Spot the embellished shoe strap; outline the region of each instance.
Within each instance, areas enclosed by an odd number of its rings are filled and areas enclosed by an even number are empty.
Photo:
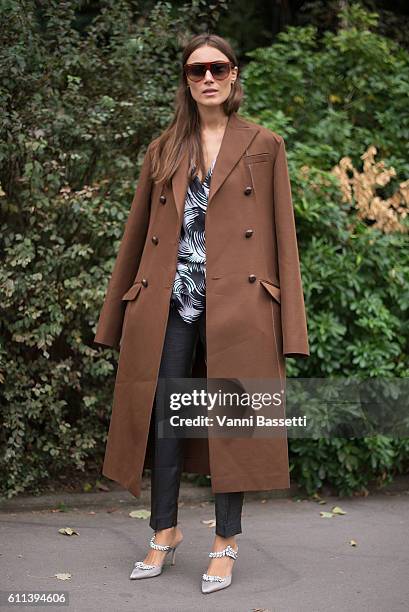
[[[221,551],[215,552],[211,552],[209,553],[209,557],[213,558],[218,557],[229,556],[233,558],[233,559],[237,559],[238,555],[238,551],[236,552],[229,544],[226,548]]]
[[[227,579],[225,577],[221,577],[216,575],[209,575],[205,573],[202,576],[203,580],[211,582],[215,582],[215,581],[219,582],[223,582]]]
[[[170,550],[172,547],[169,545],[161,545],[157,544],[154,542],[156,534],[153,534],[150,541],[150,547],[157,550],[166,551]]]
[[[135,563],[135,568],[139,569],[148,570],[152,569],[158,566],[154,565],[148,564],[145,564],[143,561],[139,561]]]

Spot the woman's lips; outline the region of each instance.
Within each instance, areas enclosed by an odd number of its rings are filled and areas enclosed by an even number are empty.
[[[205,91],[203,92],[205,96],[206,95],[213,95],[217,93],[217,91],[216,90],[212,90],[210,91]]]

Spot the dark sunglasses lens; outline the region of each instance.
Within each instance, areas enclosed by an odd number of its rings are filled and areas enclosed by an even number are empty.
[[[230,69],[230,65],[228,64],[220,63],[216,63],[212,65],[212,73],[215,78],[224,78],[228,76]]]
[[[206,71],[206,66],[205,66],[201,64],[197,64],[197,65],[187,67],[187,76],[193,80],[198,80],[202,79],[205,75]]]

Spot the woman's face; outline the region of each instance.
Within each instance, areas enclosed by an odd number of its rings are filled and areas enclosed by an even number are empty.
[[[230,71],[229,75],[223,80],[216,80],[208,68],[202,81],[196,82],[187,77],[187,84],[190,89],[192,97],[197,103],[207,107],[212,107],[221,105],[228,97],[230,93],[232,85],[237,77],[238,68],[234,67]],[[187,60],[186,64],[201,62],[223,61],[222,62],[230,61],[226,55],[217,49],[211,46],[202,46],[191,53]],[[213,93],[204,93],[208,89],[215,90]]]

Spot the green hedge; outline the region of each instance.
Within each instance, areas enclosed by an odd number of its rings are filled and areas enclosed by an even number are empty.
[[[3,112],[0,141],[0,199],[2,210],[0,233],[2,257],[0,268],[0,394],[2,425],[0,435],[0,491],[7,496],[36,488],[45,480],[101,463],[109,421],[117,353],[112,350],[98,350],[93,344],[96,325],[147,143],[170,121],[179,67],[181,45],[192,35],[191,24],[202,23],[207,10],[205,1],[195,0],[175,9],[168,3],[156,3],[147,17],[141,13],[146,3],[123,0],[106,0],[100,3],[103,9],[84,30],[78,17],[82,2],[61,3],[57,0],[41,3],[10,1],[2,3],[0,35],[3,49],[0,67],[0,99]],[[213,3],[222,9],[225,2],[217,0]]]
[[[0,96],[3,112],[0,143],[1,261],[0,268],[0,394],[2,423],[0,445],[1,494],[10,497],[23,491],[36,491],[46,480],[101,464],[112,402],[117,351],[94,348],[92,339],[146,145],[167,123],[171,116],[180,47],[191,33],[190,24],[201,21],[207,3],[195,1],[176,9],[168,3],[156,3],[148,16],[135,13],[135,3],[124,0],[103,2],[104,9],[84,29],[78,26],[79,3],[46,2],[40,12],[37,3],[8,1],[1,17],[3,49]],[[358,169],[361,155],[374,143],[380,159],[394,166],[398,176],[383,188],[382,197],[388,197],[409,174],[405,145],[407,138],[408,53],[372,31],[374,18],[354,8],[347,29],[318,41],[313,28],[291,28],[270,48],[253,51],[243,77],[247,94],[243,113],[285,136],[296,209],[312,358],[288,361],[289,376],[317,377],[359,375],[363,377],[408,376],[408,286],[409,268],[407,234],[376,229],[371,223],[357,218],[356,202],[343,203],[339,183],[330,169],[348,154]],[[294,440],[290,442],[292,476],[311,493],[326,482],[347,493],[362,489],[373,477],[383,482],[408,468],[408,442],[378,438],[363,440]]]
[[[372,197],[386,200],[398,192],[403,213],[409,211],[409,160],[408,156],[409,118],[406,107],[409,91],[409,54],[392,41],[376,33],[377,17],[354,5],[345,15],[349,28],[327,33],[320,40],[314,27],[288,28],[273,46],[252,51],[245,76],[247,114],[285,137],[290,167],[308,322],[311,356],[308,360],[288,360],[288,375],[304,377],[408,378],[409,372],[409,259],[408,218],[402,215],[399,220],[400,231],[386,231],[381,220],[360,216],[368,191],[354,192],[350,202],[343,200],[340,184],[332,170],[347,156],[357,172],[374,181]],[[395,474],[407,472],[409,467],[409,440],[379,436],[359,439],[290,440],[291,476],[311,493],[328,483],[343,495],[361,490],[373,480],[381,484],[390,482]],[[378,149],[373,162],[365,169],[361,158],[372,145]],[[394,168],[396,176],[381,181],[382,165],[375,172],[376,162]]]

